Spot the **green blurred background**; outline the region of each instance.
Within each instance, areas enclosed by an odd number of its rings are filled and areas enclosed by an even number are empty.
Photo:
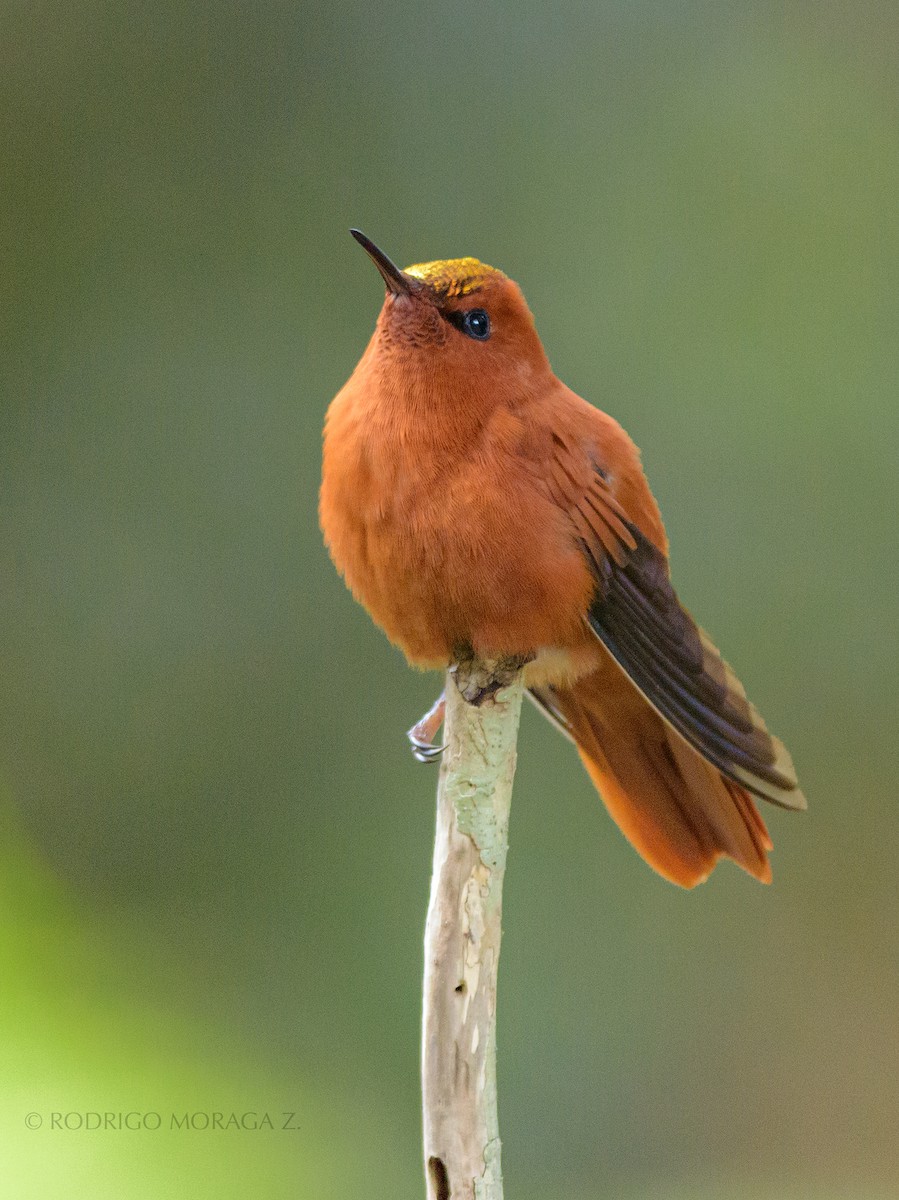
[[[687,1],[403,4],[4,2],[0,40],[2,459],[0,562],[0,1137],[4,1198],[93,1200],[410,1198],[421,1196],[417,1073],[421,940],[430,866],[435,775],[411,761],[402,733],[433,697],[438,680],[411,673],[344,590],[321,547],[316,512],[322,415],[368,340],[383,290],[346,228],[359,224],[401,262],[474,253],[520,281],[559,375],[621,420],[637,441],[671,533],[676,584],[793,752],[811,805],[806,817],[766,811],[777,848],[770,890],[725,864],[697,893],[682,894],[650,873],[612,826],[569,747],[532,711],[524,715],[507,891],[499,1025],[501,1119],[509,1200],[857,1200],[899,1195],[899,1005],[896,520],[899,251],[899,15],[894,4]],[[296,1112],[293,1130],[166,1130],[171,1112]],[[53,1130],[52,1112],[159,1112],[162,1130]]]

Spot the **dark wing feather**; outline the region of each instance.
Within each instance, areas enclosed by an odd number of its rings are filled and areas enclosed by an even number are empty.
[[[574,735],[569,722],[559,707],[555,699],[554,688],[550,685],[541,685],[529,688],[527,692],[528,697],[556,728],[561,733],[572,742],[576,742]]]
[[[588,624],[643,695],[678,734],[726,776],[760,797],[790,809],[805,808],[790,756],[780,741],[771,735],[737,679],[709,639],[681,605],[669,578],[667,559],[617,507],[616,518],[624,523],[629,538],[615,557],[597,554],[594,546],[584,542],[584,552],[597,577],[598,591],[587,616]]]

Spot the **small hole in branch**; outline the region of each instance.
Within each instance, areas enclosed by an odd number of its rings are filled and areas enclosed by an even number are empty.
[[[450,1189],[446,1166],[440,1158],[433,1156],[428,1159],[428,1169],[431,1183],[435,1196],[435,1200],[450,1200]]]
[[[456,986],[454,990],[456,994],[464,995],[467,991],[467,986],[465,981],[463,980]]]

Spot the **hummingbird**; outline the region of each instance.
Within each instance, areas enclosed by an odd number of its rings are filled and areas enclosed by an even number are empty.
[[[358,601],[415,668],[443,670],[466,659],[501,660],[521,669],[529,698],[575,746],[612,819],[646,862],[666,879],[687,889],[706,879],[720,857],[728,857],[761,882],[769,882],[771,840],[755,802],[758,798],[792,811],[806,808],[789,752],[767,727],[711,640],[682,606],[671,582],[666,532],[634,443],[617,421],[574,393],[554,375],[522,292],[504,273],[472,257],[424,262],[400,270],[364,233],[351,231],[385,281],[386,293],[375,331],[352,375],[328,407],[324,433],[320,521],[330,556]],[[416,757],[431,762],[443,749],[433,741],[443,719],[442,698],[409,732]]]

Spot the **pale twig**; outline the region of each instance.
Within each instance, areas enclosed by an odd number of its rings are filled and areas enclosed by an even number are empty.
[[[437,825],[431,893],[426,927],[422,1064],[425,1156],[428,1200],[502,1200],[496,1077],[496,986],[501,937],[501,897],[508,842],[508,824],[522,692],[519,664],[495,663],[468,663],[449,672],[446,689],[445,745],[438,788]],[[479,707],[466,702],[461,693],[481,699]]]

